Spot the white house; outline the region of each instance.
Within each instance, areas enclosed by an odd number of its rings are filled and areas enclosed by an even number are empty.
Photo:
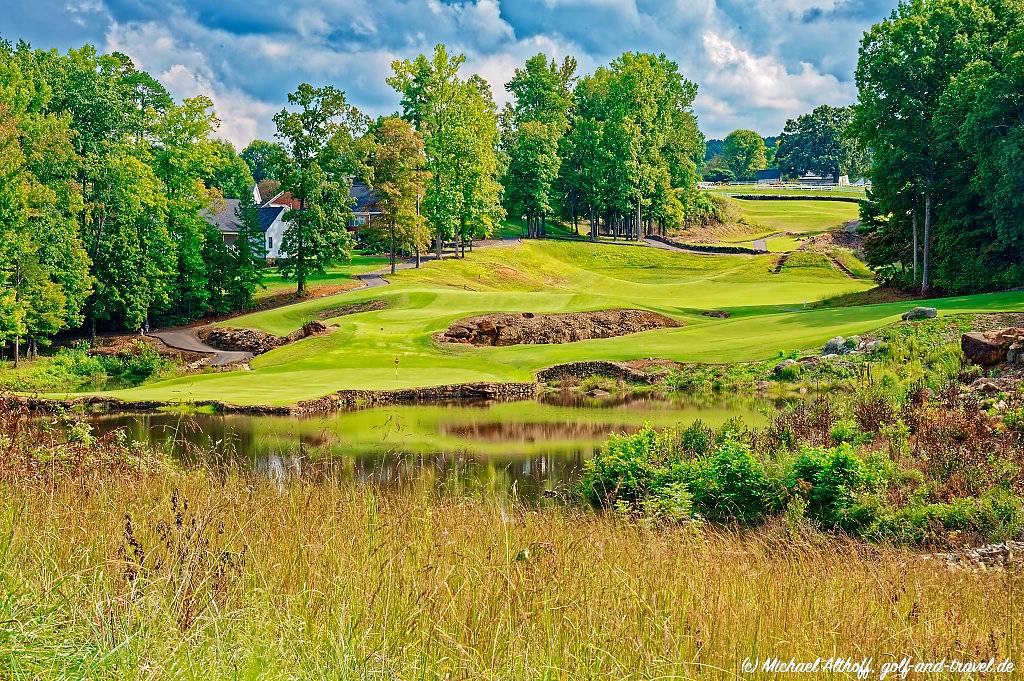
[[[300,204],[290,193],[279,191],[279,183],[272,180],[265,180],[252,187],[253,200],[258,207],[259,230],[263,233],[268,262],[287,256],[281,248],[287,225],[283,218],[288,209],[300,210]],[[348,227],[352,232],[371,224],[374,217],[381,214],[377,207],[378,195],[364,183],[354,179],[349,194],[353,201],[352,214]],[[227,245],[233,245],[238,238],[240,223],[240,201],[236,199],[226,199],[204,212],[203,217],[219,229]]]

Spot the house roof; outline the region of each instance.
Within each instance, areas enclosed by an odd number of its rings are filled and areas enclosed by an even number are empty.
[[[756,179],[781,179],[781,169],[766,169],[756,171]]]
[[[284,206],[263,206],[258,211],[259,230],[265,233],[273,223],[286,209]]]
[[[353,212],[360,213],[371,212],[380,199],[380,196],[367,185],[359,180],[354,180],[350,190],[350,196],[355,201],[352,207]]]
[[[220,232],[230,234],[237,234],[239,231],[240,223],[238,215],[238,208],[240,203],[238,199],[224,199],[216,202],[211,208],[204,209],[201,214],[207,221],[219,229]]]

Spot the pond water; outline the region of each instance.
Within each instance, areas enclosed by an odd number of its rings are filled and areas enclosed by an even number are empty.
[[[122,428],[130,439],[159,446],[188,465],[233,466],[266,474],[279,481],[298,476],[339,479],[388,485],[429,485],[444,491],[479,491],[516,496],[528,501],[570,490],[585,462],[612,433],[632,433],[647,423],[660,427],[687,425],[698,419],[714,428],[737,416],[749,426],[763,425],[774,406],[766,400],[711,401],[636,399],[601,402],[561,396],[547,400],[469,405],[409,405],[373,408],[308,418],[263,416],[166,413],[93,416],[93,425],[102,433]]]

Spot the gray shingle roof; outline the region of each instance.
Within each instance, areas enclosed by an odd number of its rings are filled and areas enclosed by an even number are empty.
[[[372,211],[374,210],[374,206],[380,199],[379,195],[363,182],[354,179],[351,188],[350,195],[355,201],[352,207],[352,211],[358,213]]]
[[[240,224],[237,212],[240,202],[236,199],[224,199],[215,206],[216,210],[206,209],[201,212],[202,217],[216,227],[223,233],[238,233]]]

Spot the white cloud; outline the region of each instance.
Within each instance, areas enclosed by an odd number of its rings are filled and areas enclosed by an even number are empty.
[[[256,137],[265,137],[270,133],[271,117],[279,107],[259,100],[234,87],[229,86],[217,79],[209,65],[206,57],[200,50],[180,44],[164,27],[154,23],[124,25],[114,23],[107,34],[107,49],[123,52],[132,58],[138,68],[149,71],[162,82],[176,99],[205,95],[210,97],[221,124],[217,134],[241,149]]]
[[[709,67],[702,81],[698,109],[714,126],[728,120],[748,122],[748,126],[765,134],[774,134],[781,130],[786,119],[824,103],[838,105],[851,102],[856,95],[851,83],[841,83],[835,76],[818,72],[811,64],[804,62],[793,72],[772,56],[754,54],[738,47],[730,40],[709,30],[703,36],[704,56]]]

